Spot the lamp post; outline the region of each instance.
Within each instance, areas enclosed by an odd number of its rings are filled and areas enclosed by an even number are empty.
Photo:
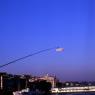
[[[61,52],[64,51],[64,48],[56,47],[52,47],[54,48],[50,48],[42,50],[36,52],[25,56],[12,61],[2,65],[0,65],[0,68],[2,68],[6,66],[16,62],[27,58],[41,53],[55,49],[57,52]]]

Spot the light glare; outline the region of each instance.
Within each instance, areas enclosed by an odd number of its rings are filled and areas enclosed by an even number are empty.
[[[64,48],[56,48],[57,53],[58,52],[60,52],[64,51]]]

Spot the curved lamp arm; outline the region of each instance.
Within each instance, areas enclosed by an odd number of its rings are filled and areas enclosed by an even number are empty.
[[[38,54],[41,53],[52,50],[53,49],[57,49],[55,50],[59,52],[65,50],[63,48],[55,47],[52,48],[50,48],[39,51],[36,52],[23,57],[17,59],[7,63],[2,65],[0,65],[0,68],[4,67],[11,64],[16,62],[27,58]]]

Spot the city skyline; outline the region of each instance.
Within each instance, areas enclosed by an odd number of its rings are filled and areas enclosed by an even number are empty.
[[[18,0],[14,1],[8,0],[10,1],[0,1],[0,9],[1,7],[0,14],[0,65],[4,64],[16,59],[34,52],[48,48],[55,47],[56,45],[64,48],[65,49],[63,53],[58,53],[54,50],[43,53],[26,59],[15,63],[8,66],[0,69],[0,72],[5,72],[17,74],[23,74],[23,73],[27,74],[40,75],[44,75],[48,73],[51,75],[56,75],[59,79],[64,81],[67,80],[76,80],[74,81],[80,80],[78,81],[83,80],[83,81],[88,80],[95,80],[95,48],[95,5],[95,1],[93,0],[59,0],[61,1],[53,0],[37,0],[35,1],[31,0],[27,1],[23,0]]]

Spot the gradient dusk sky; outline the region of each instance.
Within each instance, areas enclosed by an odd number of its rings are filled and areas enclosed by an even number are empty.
[[[0,0],[0,65],[7,63],[20,57],[22,57],[29,54],[37,52],[37,51],[57,46],[64,47],[64,52],[60,53],[58,53],[54,50],[48,51],[44,53],[36,55],[21,61],[14,63],[3,68],[0,68],[0,72],[5,72],[15,74],[28,74],[41,76],[46,74],[55,75],[61,80],[63,81],[70,80],[77,81],[77,80],[81,81],[88,80],[95,80],[95,0]]]

